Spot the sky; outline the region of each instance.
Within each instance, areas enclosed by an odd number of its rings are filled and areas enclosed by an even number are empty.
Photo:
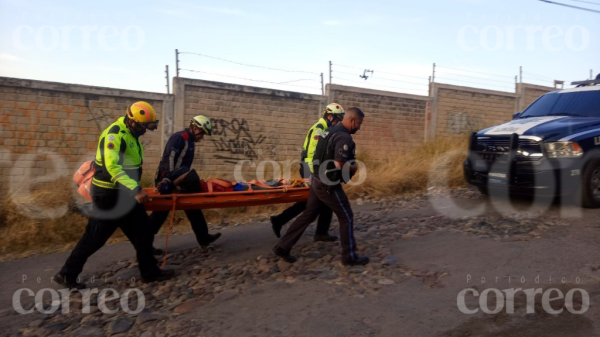
[[[166,93],[165,65],[169,66],[171,77],[175,75],[175,49],[187,54],[180,54],[180,76],[319,94],[321,90],[321,72],[329,83],[329,62],[332,61],[332,83],[417,94],[427,94],[427,84],[436,63],[435,81],[439,82],[513,92],[515,80],[522,66],[523,82],[552,86],[554,79],[569,81],[588,79],[592,68],[594,78],[600,71],[600,14],[531,0],[354,1],[64,1],[0,0],[0,76],[80,84]],[[600,10],[600,0],[554,0],[561,3]],[[284,70],[280,71],[240,65],[222,60]]]

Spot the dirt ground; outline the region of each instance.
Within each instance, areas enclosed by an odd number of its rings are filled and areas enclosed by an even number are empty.
[[[365,267],[342,267],[339,262],[339,243],[316,243],[311,240],[313,225],[292,252],[301,259],[292,265],[280,261],[270,253],[277,240],[266,222],[235,226],[212,226],[211,231],[222,231],[223,237],[206,251],[198,248],[192,234],[171,237],[168,264],[177,270],[177,279],[148,285],[124,280],[138,276],[132,247],[125,243],[105,247],[89,260],[82,277],[92,287],[117,289],[138,288],[145,294],[145,310],[133,315],[120,311],[111,315],[100,312],[93,299],[91,314],[81,313],[81,296],[73,295],[68,313],[40,314],[35,308],[31,314],[17,314],[13,308],[13,296],[18,289],[27,288],[36,293],[43,288],[57,288],[51,279],[67,257],[69,252],[34,256],[2,263],[0,298],[0,336],[47,336],[56,335],[97,336],[363,336],[600,336],[600,329],[594,322],[600,322],[600,293],[599,210],[582,209],[541,200],[532,204],[529,200],[488,199],[469,189],[433,191],[430,195],[411,195],[378,201],[356,200],[353,205],[356,221],[355,233],[360,254],[370,255],[372,263]],[[582,314],[570,313],[564,299],[552,302],[552,308],[563,311],[558,314],[549,314],[543,306],[540,293],[530,307],[535,312],[527,313],[527,300],[523,293],[514,297],[514,313],[507,312],[508,303],[502,302],[504,309],[494,314],[484,314],[479,298],[466,295],[466,307],[479,310],[475,314],[464,314],[457,307],[457,296],[466,287],[482,293],[485,289],[540,288],[544,291],[555,287],[565,295],[572,289],[583,289],[589,296],[589,308]],[[24,309],[33,308],[33,298],[25,293],[20,297]],[[575,294],[572,311],[580,310],[585,301]],[[487,308],[495,308],[495,296],[488,296]],[[164,237],[157,237],[157,246],[164,246]],[[339,234],[334,222],[332,233]]]

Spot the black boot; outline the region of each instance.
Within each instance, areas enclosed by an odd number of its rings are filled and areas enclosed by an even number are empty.
[[[291,255],[290,256],[290,252],[285,250],[277,245],[273,248],[273,253],[277,256],[279,257],[286,262],[291,263],[297,262],[297,258]]]
[[[277,238],[280,238],[281,236],[281,228],[282,230],[283,225],[278,224],[275,219],[277,218],[275,216],[271,216],[270,219],[270,221],[272,225],[272,229]]]
[[[69,289],[76,289],[78,290],[87,288],[87,287],[84,283],[80,283],[75,280],[77,279],[71,279],[59,273],[57,273],[54,277],[54,281],[56,281],[56,283]]]
[[[200,246],[203,248],[207,248],[210,244],[214,242],[221,237],[222,234],[221,233],[217,233],[213,235],[208,235],[209,239],[206,242],[200,243]]]
[[[357,256],[357,258],[353,260],[346,261],[342,260],[342,264],[345,266],[365,265],[369,263],[370,261],[369,257],[365,256]]]
[[[160,270],[157,272],[150,275],[146,275],[141,277],[142,282],[145,283],[162,281],[170,279],[174,276],[175,272],[171,269],[166,269],[164,270]]]

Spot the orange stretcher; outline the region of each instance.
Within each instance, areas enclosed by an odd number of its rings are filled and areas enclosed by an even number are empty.
[[[282,185],[275,187],[265,185],[263,181],[252,181],[248,182],[248,190],[243,191],[223,192],[217,192],[213,191],[213,184],[216,183],[222,186],[225,184],[234,184],[218,179],[208,179],[208,188],[209,192],[205,193],[185,194],[173,194],[161,195],[155,188],[149,188],[145,189],[149,195],[150,201],[144,204],[146,211],[172,211],[170,217],[170,222],[166,236],[165,253],[160,269],[164,267],[167,261],[169,236],[173,228],[174,220],[175,210],[185,210],[253,206],[306,201],[309,195],[308,179],[298,179],[288,182],[284,180],[280,180]],[[258,186],[262,189],[253,189],[252,186]]]
[[[309,194],[308,179],[298,179],[289,181],[281,180],[282,185],[275,187],[265,186],[262,182],[254,181],[249,182],[249,189],[245,191],[219,192],[213,192],[211,186],[211,181],[209,178],[209,192],[205,193],[185,194],[175,194],[161,195],[153,188],[145,188],[151,200],[144,204],[146,211],[159,211],[182,210],[223,208],[253,206],[306,201]],[[253,185],[260,186],[265,189],[252,189]]]

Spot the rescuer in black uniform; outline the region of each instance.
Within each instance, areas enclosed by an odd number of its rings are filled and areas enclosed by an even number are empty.
[[[142,175],[143,147],[138,138],[148,130],[156,130],[158,123],[153,107],[145,102],[136,102],[127,108],[126,115],[121,117],[102,132],[99,139],[94,166],[95,172],[92,179],[91,192],[93,209],[84,234],[72,252],[59,273],[54,276],[54,280],[59,284],[68,288],[84,289],[86,285],[78,281],[78,276],[81,272],[88,258],[103,246],[117,228],[121,228],[135,248],[141,276],[143,282],[161,281],[171,278],[174,274],[174,270],[161,270],[158,266],[152,250],[153,232],[149,226],[150,221],[143,205],[149,198],[147,193],[140,187],[139,182]]]
[[[210,120],[206,116],[198,115],[191,119],[188,128],[173,134],[168,141],[165,147],[161,161],[157,170],[155,181],[157,186],[162,181],[169,183],[174,182],[180,175],[189,171],[194,159],[195,151],[195,143],[201,141],[205,135],[210,136],[212,132],[212,128]],[[209,234],[206,221],[201,210],[186,210],[185,212],[198,242],[202,247],[206,247],[220,237],[222,233],[217,233],[213,235]],[[150,216],[152,227],[155,234],[159,231],[162,225],[169,215],[169,211],[155,211]],[[154,249],[154,254],[157,255],[164,253],[159,249]]]
[[[322,134],[319,138],[313,161],[314,173],[310,187],[310,192],[305,212],[295,220],[273,250],[274,253],[285,261],[291,263],[295,262],[296,258],[290,255],[291,248],[296,244],[310,223],[318,217],[323,207],[330,207],[338,218],[340,226],[340,241],[342,248],[342,265],[366,265],[369,261],[369,257],[356,255],[356,245],[353,233],[353,213],[347,196],[340,183],[349,181],[358,169],[355,159],[355,144],[351,136],[359,130],[364,118],[364,113],[358,108],[354,107],[346,110],[345,116],[340,125],[335,126]]]

